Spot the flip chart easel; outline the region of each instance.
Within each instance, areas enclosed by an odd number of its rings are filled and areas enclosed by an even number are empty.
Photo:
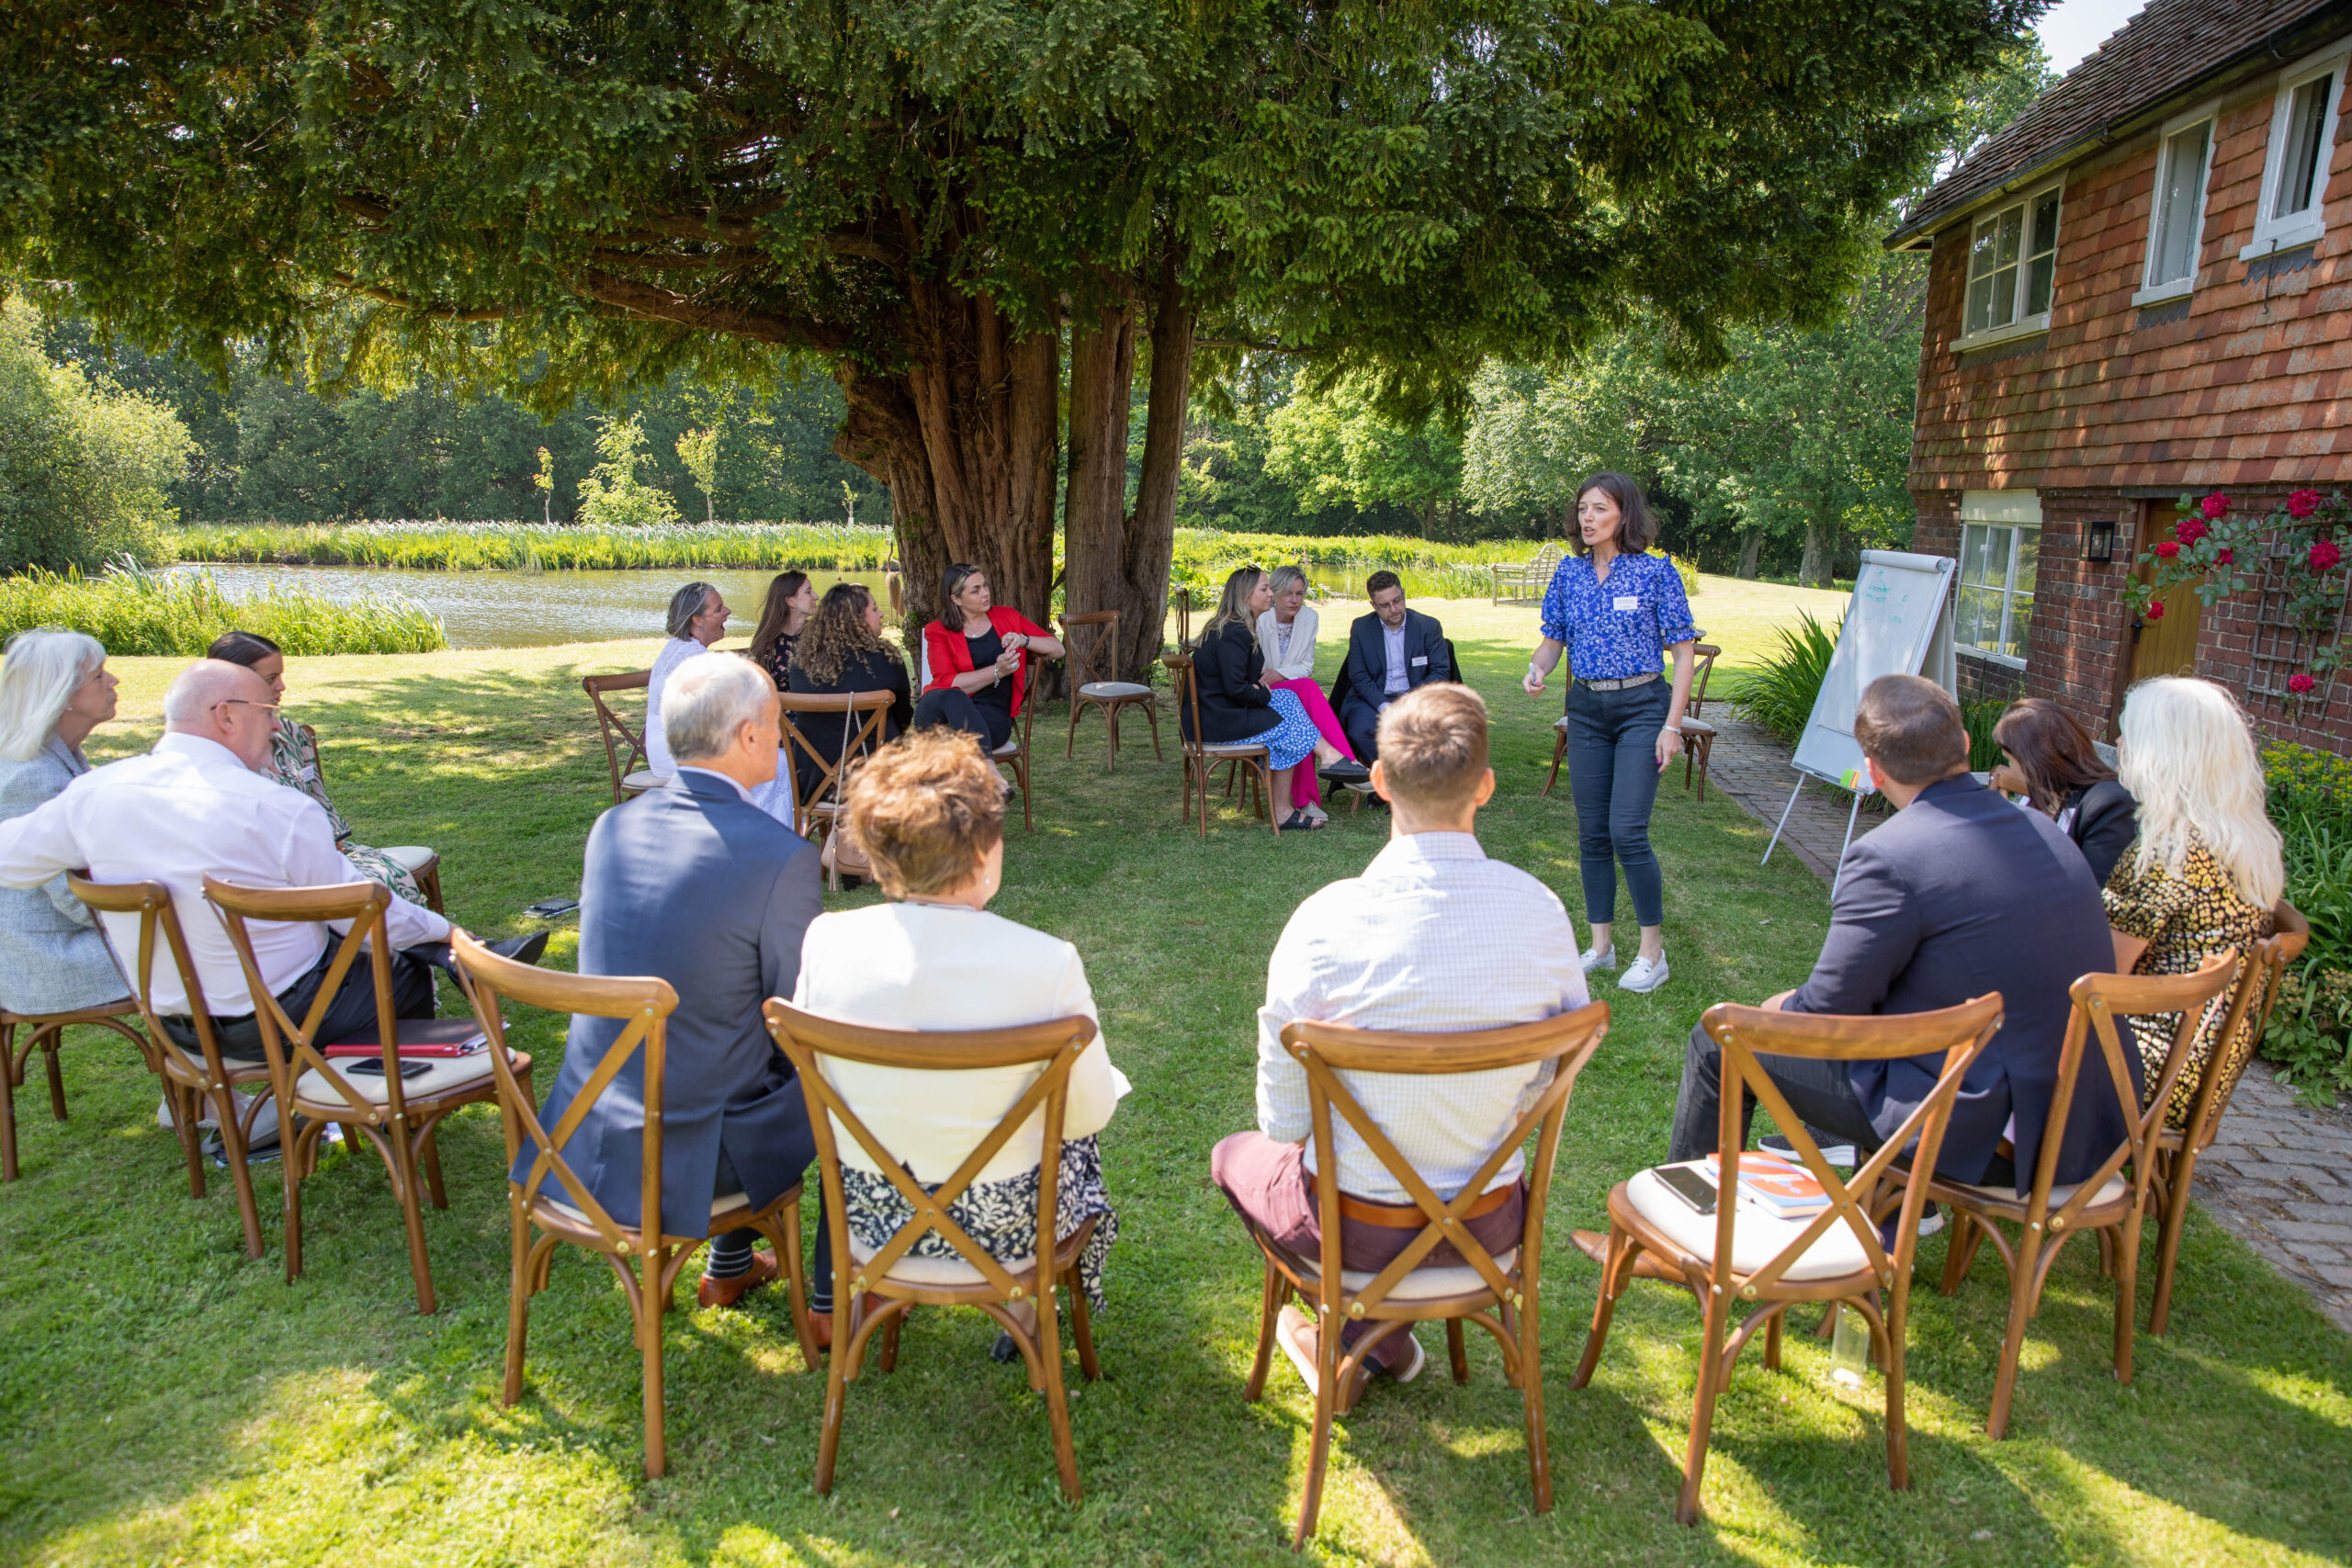
[[[1838,864],[1838,875],[1858,817],[1860,799],[1873,789],[1852,728],[1860,694],[1871,682],[1887,673],[1923,674],[1951,691],[1957,686],[1951,590],[1955,562],[1947,557],[1866,549],[1833,657],[1791,762],[1800,775],[1763,858],[1767,864],[1804,784],[1811,779],[1851,791],[1854,797]]]

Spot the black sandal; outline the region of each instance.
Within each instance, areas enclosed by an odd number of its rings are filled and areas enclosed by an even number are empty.
[[[1328,818],[1318,820],[1306,815],[1303,810],[1295,810],[1279,825],[1282,831],[1301,831],[1317,830],[1328,826]]]

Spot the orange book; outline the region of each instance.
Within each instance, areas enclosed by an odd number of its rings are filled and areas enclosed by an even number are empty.
[[[1801,1166],[1766,1153],[1743,1151],[1738,1161],[1739,1190],[1779,1218],[1790,1219],[1808,1217],[1829,1206],[1829,1197],[1817,1179]],[[1720,1188],[1719,1156],[1707,1156],[1710,1175]]]
[[[403,1059],[429,1059],[462,1057],[486,1050],[488,1039],[473,1018],[397,1021],[398,1055]],[[321,1054],[327,1058],[380,1057],[381,1046],[372,1029],[367,1033],[324,1047]]]

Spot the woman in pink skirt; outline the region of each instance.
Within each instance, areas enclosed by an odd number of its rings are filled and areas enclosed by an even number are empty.
[[[1347,737],[1315,675],[1317,612],[1306,602],[1307,583],[1302,569],[1286,564],[1272,570],[1270,584],[1274,603],[1256,619],[1255,633],[1265,661],[1264,681],[1269,689],[1295,692],[1320,735],[1353,763],[1356,760]],[[1293,807],[1319,820],[1327,816],[1320,805],[1320,779],[1315,770],[1302,767],[1295,773],[1292,784]]]

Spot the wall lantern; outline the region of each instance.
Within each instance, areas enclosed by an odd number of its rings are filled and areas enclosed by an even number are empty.
[[[2112,518],[2098,518],[2088,522],[2084,559],[2092,562],[2111,562],[2114,558],[2114,548],[2117,527]]]

